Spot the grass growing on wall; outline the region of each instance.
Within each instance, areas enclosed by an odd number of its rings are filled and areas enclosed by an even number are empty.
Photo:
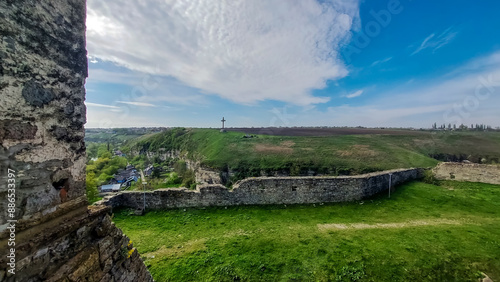
[[[291,281],[355,281],[359,279],[369,281],[477,281],[483,271],[495,281],[500,279],[500,185],[455,182],[449,181],[437,186],[420,182],[414,182],[401,186],[389,199],[384,195],[367,201],[340,204],[212,208],[149,212],[144,216],[129,216],[126,210],[118,211],[113,220],[133,241],[156,281]],[[338,230],[326,224],[343,224],[352,228]],[[383,224],[376,228],[366,228],[377,224]]]

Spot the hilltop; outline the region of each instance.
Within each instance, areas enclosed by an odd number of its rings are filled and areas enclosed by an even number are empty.
[[[159,154],[174,151],[179,152],[188,159],[196,161],[207,167],[223,171],[232,171],[233,181],[252,176],[271,175],[278,173],[288,175],[350,175],[399,168],[435,166],[440,161],[468,161],[480,163],[498,163],[500,158],[500,132],[427,131],[384,129],[324,129],[319,128],[255,129],[229,129],[225,134],[216,129],[197,129],[175,128],[135,138],[122,147],[123,151],[135,156],[147,153]]]

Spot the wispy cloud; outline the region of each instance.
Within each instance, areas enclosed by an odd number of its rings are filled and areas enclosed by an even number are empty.
[[[145,107],[156,107],[158,106],[149,103],[139,102],[123,101],[117,101],[117,103],[127,104],[129,105]]]
[[[389,57],[381,60],[374,61],[370,66],[372,67],[377,65],[380,64],[387,62],[391,60],[392,60],[393,57]]]
[[[441,34],[437,35],[434,33],[431,34],[423,40],[423,41],[415,51],[411,53],[411,57],[412,56],[426,49],[432,49],[433,53],[444,46],[448,44],[457,36],[458,32],[454,31],[453,31],[452,27],[451,27],[442,32]]]
[[[94,83],[108,83],[121,84],[125,85],[134,86],[141,85],[141,79],[146,75],[130,72],[126,73],[118,71],[111,71],[103,69],[90,67],[89,70],[89,79]]]
[[[355,92],[354,92],[344,96],[344,97],[349,98],[354,98],[359,96],[363,94],[364,90],[359,90]]]
[[[222,1],[184,0],[170,1],[152,0],[146,5],[140,1],[131,1],[124,5],[122,1],[112,0],[107,1],[89,0],[87,8],[87,48],[91,56],[99,60],[110,61],[136,71],[174,77],[186,85],[237,103],[250,104],[266,100],[275,100],[301,105],[307,105],[327,102],[330,98],[311,95],[311,90],[326,88],[326,81],[345,77],[348,72],[338,55],[341,43],[349,38],[352,26],[359,18],[359,1],[284,1],[270,2],[266,0],[238,1]]]
[[[366,126],[398,126],[428,127],[435,122],[439,124],[446,123],[468,124],[482,123],[500,127],[500,115],[497,108],[500,103],[500,57],[500,51],[493,54],[472,60],[461,67],[462,71],[458,73],[448,74],[425,81],[421,81],[417,84],[408,86],[408,82],[403,82],[399,85],[393,85],[392,90],[379,95],[373,95],[369,105],[346,105],[330,107],[325,111],[314,109],[297,116],[295,120],[301,125],[320,125],[329,124],[355,126],[359,125]]]
[[[110,105],[101,104],[89,102],[85,102],[86,106],[91,107],[100,107],[104,108],[119,109],[119,107]]]
[[[98,60],[94,57],[89,55],[88,57],[88,61],[91,63],[96,64],[94,63],[98,63]]]

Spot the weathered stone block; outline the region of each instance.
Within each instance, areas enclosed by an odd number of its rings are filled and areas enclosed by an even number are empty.
[[[44,88],[41,84],[33,80],[25,82],[22,92],[23,97],[29,105],[37,107],[41,107],[45,105],[54,100],[55,96],[52,90],[48,88]]]

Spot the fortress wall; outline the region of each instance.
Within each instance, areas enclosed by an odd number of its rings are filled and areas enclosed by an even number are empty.
[[[149,192],[122,192],[102,200],[100,204],[115,207],[126,207],[138,209],[142,209],[146,196],[146,209],[164,209],[190,207],[249,205],[284,204],[326,203],[331,202],[346,202],[364,199],[388,190],[390,174],[392,174],[391,187],[395,186],[413,179],[418,179],[422,177],[422,169],[402,169],[355,176],[329,177],[267,177],[249,178],[236,183],[231,191],[221,185],[207,185],[199,187],[196,191],[184,188],[178,189],[162,189]]]
[[[42,1],[9,0],[0,2],[0,225],[0,281],[152,281],[151,277],[137,253],[127,238],[109,220],[109,208],[104,207],[88,209],[85,193],[85,163],[84,124],[86,120],[85,95],[84,83],[87,76],[87,62],[85,46],[85,28],[86,4],[84,0],[48,0]],[[9,274],[8,256],[15,255],[15,275]],[[9,197],[15,193],[15,208],[13,212],[9,213]],[[15,183],[15,192],[8,189],[13,187]],[[8,168],[13,172],[9,177]]]
[[[463,163],[445,162],[446,163],[441,163],[433,169],[433,173],[435,174],[436,178],[443,180],[452,180],[474,182],[478,182],[496,184],[500,184],[500,165],[471,164],[467,163]]]

